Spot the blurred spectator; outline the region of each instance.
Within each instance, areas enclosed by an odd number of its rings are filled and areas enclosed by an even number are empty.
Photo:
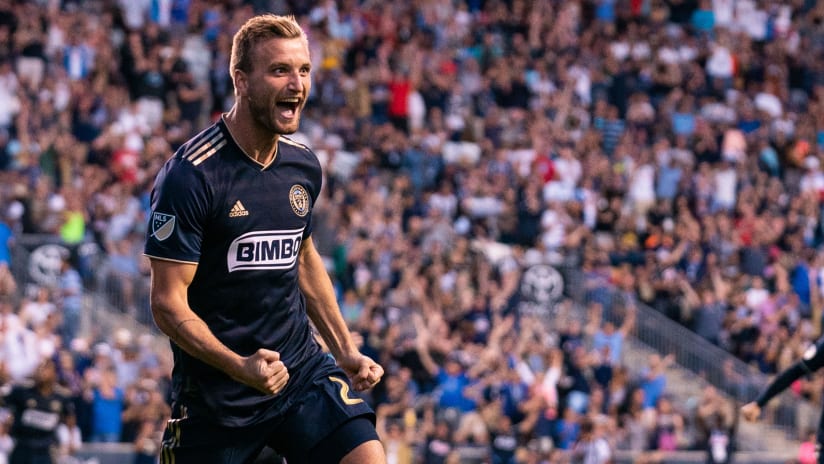
[[[172,72],[172,83],[175,87],[175,98],[180,114],[181,120],[186,123],[188,127],[194,128],[202,126],[202,117],[206,99],[207,92],[206,88],[196,81],[192,72],[188,69],[188,65],[183,61],[178,61],[173,65]]]
[[[137,100],[137,110],[151,130],[155,129],[161,124],[166,103],[166,95],[170,86],[168,75],[161,67],[169,57],[159,47],[155,46],[146,51],[142,50],[134,51],[137,59],[134,70],[135,82],[132,98]]]
[[[10,380],[16,383],[22,382],[30,377],[35,371],[43,359],[42,353],[40,352],[37,337],[33,331],[22,325],[19,317],[14,311],[13,306],[7,302],[0,301],[0,332],[3,336],[0,340],[0,358],[3,362],[3,374]]]
[[[83,285],[80,275],[71,262],[71,258],[68,254],[62,257],[60,272],[57,291],[59,295],[58,299],[60,311],[62,316],[61,321],[60,333],[62,340],[66,341],[73,340],[77,335],[80,328],[82,308]]]
[[[815,431],[811,431],[806,434],[807,438],[800,445],[797,456],[797,462],[800,464],[815,464],[817,459],[816,443]]]
[[[66,199],[66,205],[62,212],[63,216],[58,231],[63,243],[70,246],[79,245],[86,237],[86,218],[85,205],[83,205],[81,196],[77,192],[67,188],[64,195]]]
[[[82,23],[76,23],[67,34],[67,42],[62,51],[63,61],[63,65],[69,78],[73,80],[81,80],[87,77],[90,73],[95,63],[95,49],[85,42],[86,36]]]
[[[591,306],[588,312],[589,318],[586,331],[592,334],[592,350],[599,352],[606,348],[608,349],[608,356],[607,360],[610,365],[615,366],[622,364],[623,342],[634,328],[636,315],[636,311],[634,307],[620,308],[613,308],[614,314],[618,314],[618,317],[622,319],[619,324],[610,320],[602,321],[602,316],[603,308],[597,303]]]
[[[7,464],[15,443],[13,438],[11,437],[10,432],[13,419],[6,411],[0,421],[0,463]]]
[[[580,427],[581,419],[578,412],[574,409],[570,407],[564,407],[559,418],[555,423],[555,429],[552,435],[554,444],[558,448],[564,450],[571,450],[578,440],[581,432]]]
[[[165,400],[157,383],[152,378],[144,378],[129,387],[125,394],[124,408],[121,416],[122,424],[122,432],[119,441],[136,443],[140,440],[145,440],[149,438],[141,435],[146,433],[147,424],[151,424],[155,427],[165,421],[171,414],[171,409]]]
[[[58,444],[57,430],[59,426],[61,417],[71,411],[71,405],[66,398],[56,390],[56,370],[53,361],[46,359],[39,363],[33,376],[34,386],[16,386],[4,397],[4,404],[12,411],[13,417],[11,436],[14,441],[14,446],[9,462],[51,462],[51,452],[53,447]]]
[[[154,464],[159,454],[159,446],[162,436],[162,425],[150,420],[141,421],[139,430],[134,440],[135,454],[135,458],[132,464]]]
[[[11,271],[8,264],[0,262],[0,298],[6,299],[14,297],[18,290],[18,286],[17,281]]]
[[[61,421],[57,429],[57,435],[58,445],[56,455],[55,464],[80,464],[82,461],[76,456],[82,445],[82,436],[81,431],[77,424],[77,419],[74,412],[68,412],[61,417]]]
[[[620,449],[626,449],[638,453],[650,449],[650,439],[652,432],[652,421],[649,413],[651,409],[644,406],[645,399],[644,394],[644,390],[640,388],[634,388],[627,395],[624,401],[617,409],[619,427],[623,431],[622,436],[618,443]]]
[[[139,316],[137,305],[141,296],[138,292],[142,289],[140,279],[144,274],[144,270],[141,266],[141,257],[135,250],[137,241],[129,237],[124,237],[109,244],[106,256],[105,269],[100,270],[99,276],[111,294],[119,296],[114,302],[120,306],[120,310],[135,317]]]
[[[724,399],[721,393],[714,387],[709,385],[704,387],[700,396],[695,413],[696,417],[696,430],[698,442],[709,443],[712,431],[718,427],[729,428],[733,423],[736,412]]]
[[[79,340],[73,340],[70,347],[63,347],[55,354],[58,377],[58,383],[69,392],[70,396],[74,399],[78,398],[82,392],[83,381],[79,366],[75,359],[75,355],[74,351]]]
[[[141,378],[141,365],[139,357],[138,348],[131,331],[124,328],[118,328],[112,335],[112,340],[110,356],[113,365],[116,371],[118,382],[117,386],[124,390],[130,386],[135,385]]]
[[[14,244],[15,235],[9,224],[10,222],[4,216],[0,222],[0,264],[4,263],[8,266],[11,265],[11,251],[10,247]],[[6,215],[8,215],[7,211]]]
[[[605,436],[606,429],[602,418],[585,417],[581,424],[580,436],[572,448],[571,462],[583,464],[605,464],[612,461],[612,452],[610,445]]]
[[[593,383],[590,379],[594,377],[592,373],[591,358],[590,354],[585,347],[581,346],[576,348],[565,357],[565,375],[562,381],[562,386],[566,393],[565,398],[565,402],[568,408],[578,414],[584,414],[588,408]]]
[[[450,456],[455,453],[451,427],[449,423],[446,419],[436,419],[433,409],[427,408],[424,412],[424,422],[421,431],[424,437],[424,449],[422,455],[424,464],[441,464],[446,463]]]
[[[694,331],[705,339],[714,344],[727,346],[727,334],[723,326],[727,318],[728,308],[725,287],[715,288],[722,285],[717,276],[712,277],[714,284],[709,284],[695,292],[687,281],[683,281],[682,285],[685,295],[685,305],[690,308],[689,320]]]
[[[497,419],[496,423],[490,424],[490,446],[491,462],[494,464],[514,464],[517,447],[522,433],[512,424],[512,420],[506,415],[500,415]]]
[[[97,374],[96,379],[92,378],[86,388],[84,395],[86,400],[90,403],[92,415],[91,422],[92,426],[90,442],[120,442],[123,427],[122,414],[125,404],[125,393],[117,384],[117,373],[113,367],[107,367],[100,370]]]
[[[50,289],[45,286],[38,286],[34,291],[34,298],[26,298],[21,302],[19,314],[20,320],[23,325],[31,330],[35,330],[45,323],[49,316],[56,313],[57,308],[53,301]]]
[[[379,432],[379,436],[387,454],[387,461],[399,464],[412,464],[414,461],[414,452],[412,447],[415,423],[389,417],[384,414],[378,414],[376,426]]]
[[[439,410],[451,421],[453,427],[457,427],[460,432],[473,436],[476,442],[486,443],[486,432],[477,413],[476,395],[472,392],[476,383],[472,371],[469,371],[458,353],[450,353],[443,362],[443,367],[435,363],[430,352],[428,334],[424,333],[418,333],[418,353],[422,364],[429,373],[436,381],[434,393]]]
[[[701,431],[702,436],[696,438],[697,444],[704,440],[707,457],[707,462],[714,464],[729,463],[733,461],[735,451],[739,448],[737,432],[738,426],[738,416],[734,406],[720,398],[719,409],[707,417],[707,407],[712,408],[712,398],[708,404],[705,397],[705,402],[699,405],[699,414],[705,414],[699,420],[706,429]]]
[[[660,451],[673,451],[683,448],[686,442],[684,416],[674,409],[671,398],[662,395],[655,404],[654,412],[655,422],[652,435],[653,440],[652,449]]]
[[[644,393],[644,399],[643,408],[654,408],[663,394],[665,389],[667,380],[665,371],[674,361],[675,357],[671,354],[662,357],[658,353],[648,355],[648,364],[641,372],[640,386]]]

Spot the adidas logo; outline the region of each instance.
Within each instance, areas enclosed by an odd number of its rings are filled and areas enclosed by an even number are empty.
[[[231,209],[229,213],[229,217],[240,217],[249,215],[249,211],[245,209],[241,202],[238,199]]]

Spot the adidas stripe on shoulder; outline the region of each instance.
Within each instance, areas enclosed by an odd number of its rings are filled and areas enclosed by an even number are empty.
[[[227,140],[217,124],[200,135],[200,139],[187,148],[183,154],[183,158],[189,161],[194,165],[197,166],[216,153],[221,148],[226,145]]]

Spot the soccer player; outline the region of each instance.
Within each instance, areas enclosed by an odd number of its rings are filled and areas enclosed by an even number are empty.
[[[355,391],[370,389],[383,377],[382,367],[358,351],[342,317],[324,264],[312,241],[312,208],[321,188],[321,166],[312,151],[284,136],[296,132],[309,94],[311,64],[307,36],[293,17],[263,15],[250,18],[234,35],[230,63],[236,98],[233,107],[217,122],[184,144],[158,173],[150,200],[152,209],[145,252],[151,262],[151,305],[156,324],[172,341],[174,400],[172,418],[165,429],[161,452],[161,463],[249,463],[267,445],[286,458],[289,464],[306,463],[382,464],[387,461],[374,426],[374,412]],[[313,335],[313,323],[331,353],[325,354]]]
[[[9,408],[13,415],[12,427],[10,434],[14,441],[15,445],[9,459],[9,464],[21,464],[52,463],[52,453],[58,445],[57,432],[61,417],[74,409],[68,397],[57,385],[57,373],[54,361],[45,358],[38,366],[33,375],[33,385],[15,385],[4,399],[5,406]]]
[[[742,416],[749,421],[756,421],[760,416],[761,410],[769,401],[789,387],[793,383],[804,375],[809,375],[815,372],[824,365],[824,337],[821,337],[805,351],[801,358],[776,376],[754,401],[748,403],[741,408]],[[820,420],[816,436],[818,441],[815,446],[818,464],[824,464],[824,454],[820,453],[821,446],[824,441],[824,415]]]

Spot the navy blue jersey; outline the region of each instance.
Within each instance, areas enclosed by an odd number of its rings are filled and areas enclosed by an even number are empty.
[[[174,366],[173,379],[178,397],[190,411],[207,415],[226,425],[239,426],[255,423],[278,414],[288,406],[311,370],[324,356],[314,339],[298,284],[297,259],[301,244],[311,233],[311,210],[321,188],[321,168],[317,157],[305,146],[280,136],[275,161],[264,167],[246,155],[235,142],[224,123],[220,121],[194,137],[179,149],[158,174],[151,197],[151,208],[145,254],[153,258],[198,264],[197,270],[188,291],[189,305],[206,323],[218,339],[236,353],[246,357],[261,348],[277,351],[290,373],[290,380],[285,390],[276,397],[262,394],[189,355],[173,343]]]
[[[56,432],[62,416],[73,409],[67,396],[57,391],[45,396],[41,394],[35,386],[31,385],[15,385],[4,399],[5,406],[11,409],[13,417],[11,433],[19,447],[31,448],[44,450],[57,443]]]

